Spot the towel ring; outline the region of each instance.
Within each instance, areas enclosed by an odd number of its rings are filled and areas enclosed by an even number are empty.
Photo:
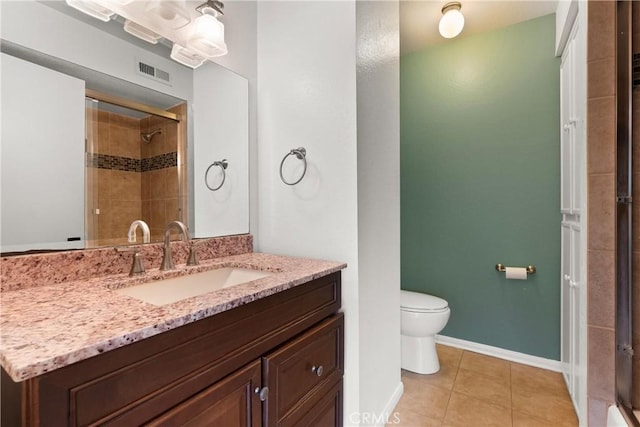
[[[213,162],[206,170],[204,177],[204,181],[207,188],[212,191],[216,191],[220,189],[223,185],[225,181],[226,177],[226,170],[228,166],[228,162],[226,158],[222,160]],[[220,184],[216,187],[211,187],[208,182],[208,174],[210,169],[215,166],[221,167],[222,173],[222,180]]]
[[[280,177],[283,183],[287,185],[295,185],[299,183],[304,177],[306,173],[307,168],[306,153],[306,148],[301,147],[294,149],[290,150],[290,152],[285,155],[280,164]],[[290,182],[286,181],[283,175],[283,166],[287,158],[292,155],[295,155],[296,157],[304,162],[304,168],[302,174],[299,179],[294,182]]]

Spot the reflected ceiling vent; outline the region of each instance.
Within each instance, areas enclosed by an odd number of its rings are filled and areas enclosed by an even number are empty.
[[[171,81],[171,77],[170,73],[160,69],[154,66],[136,59],[136,69],[137,73],[152,79],[163,83],[168,85],[172,85]]]

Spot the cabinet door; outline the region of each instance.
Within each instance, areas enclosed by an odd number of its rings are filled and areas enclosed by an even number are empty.
[[[330,318],[263,358],[263,384],[269,387],[269,396],[265,410],[265,417],[268,426],[294,426],[314,424],[311,420],[303,422],[311,413],[315,411],[332,388],[342,383],[343,369],[343,336],[344,320],[343,315],[339,314]],[[335,409],[335,404],[328,407]],[[329,423],[328,426],[340,424]]]
[[[211,427],[218,426],[222,427],[261,426],[261,402],[254,389],[260,386],[261,367],[260,361],[257,360],[218,382],[152,421],[148,426],[194,426]]]
[[[584,379],[580,377],[580,365],[585,362],[581,360],[580,327],[581,329],[580,314],[582,305],[580,288],[582,285],[580,274],[580,246],[581,234],[579,225],[573,224],[571,227],[571,276],[569,284],[571,292],[571,305],[570,318],[571,337],[570,342],[572,366],[572,380],[570,386],[570,393],[575,401],[580,395],[579,391],[582,386],[581,382]]]
[[[573,223],[562,223],[562,270],[561,305],[562,309],[561,316],[561,359],[563,372],[568,389],[574,401],[579,398],[579,391],[583,385],[584,378],[580,376],[581,366],[584,362],[581,357],[581,312],[583,303],[580,290],[582,283],[580,274],[581,270],[581,234],[580,225]],[[579,402],[575,402],[578,407]]]
[[[571,346],[571,287],[570,289],[572,255],[571,248],[571,226],[567,223],[562,223],[561,232],[562,257],[561,260],[561,353],[561,359],[563,374],[568,387],[570,386],[572,373],[571,368],[572,361]]]
[[[561,127],[561,213],[572,213],[572,161],[573,163],[572,149],[573,127],[570,121],[572,110],[572,87],[573,83],[572,79],[573,65],[572,45],[569,41],[562,57],[560,72],[561,98],[561,112],[560,110]]]

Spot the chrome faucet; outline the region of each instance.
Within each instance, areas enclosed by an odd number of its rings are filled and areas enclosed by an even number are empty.
[[[142,220],[136,220],[131,223],[129,228],[128,235],[128,243],[136,243],[136,231],[138,226],[142,229],[143,235],[143,243],[150,243],[150,230],[147,224]]]
[[[190,241],[190,237],[188,229],[182,222],[178,221],[171,221],[166,227],[164,235],[164,242],[163,257],[161,265],[160,270],[170,270],[175,269],[175,265],[172,258],[171,241],[170,242],[171,229],[174,227],[180,231],[182,235],[182,240],[186,242]]]

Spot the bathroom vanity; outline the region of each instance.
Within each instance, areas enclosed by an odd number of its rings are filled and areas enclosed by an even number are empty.
[[[19,361],[19,348],[4,348],[19,344],[13,340],[3,345],[2,396],[3,421],[30,426],[139,425],[263,426],[342,425],[342,385],[344,349],[344,319],[340,311],[340,264],[273,256],[279,266],[270,277],[158,308],[115,293],[113,281],[98,286],[95,297],[146,308],[138,316],[152,320],[151,312],[165,317],[166,322],[155,320],[135,333],[126,327],[128,320],[141,321],[135,314],[121,320],[121,334],[108,341],[95,339],[82,350],[82,331],[100,328],[100,316],[115,316],[102,312],[97,301],[94,317],[78,327],[78,339],[63,337],[73,347],[46,361]],[[264,254],[245,254],[240,256],[226,257],[200,269],[228,265],[240,265],[253,258],[266,262],[269,256]],[[7,303],[6,297],[34,291],[28,289],[4,293],[3,303]],[[19,317],[3,313],[3,326]],[[69,287],[64,294],[73,299],[75,290]],[[58,285],[35,289],[45,293]],[[46,339],[56,340],[56,333],[52,332]],[[62,307],[71,300],[57,301]],[[82,355],[97,353],[90,358]],[[130,313],[131,306],[122,309]],[[9,367],[12,357],[16,362]]]

